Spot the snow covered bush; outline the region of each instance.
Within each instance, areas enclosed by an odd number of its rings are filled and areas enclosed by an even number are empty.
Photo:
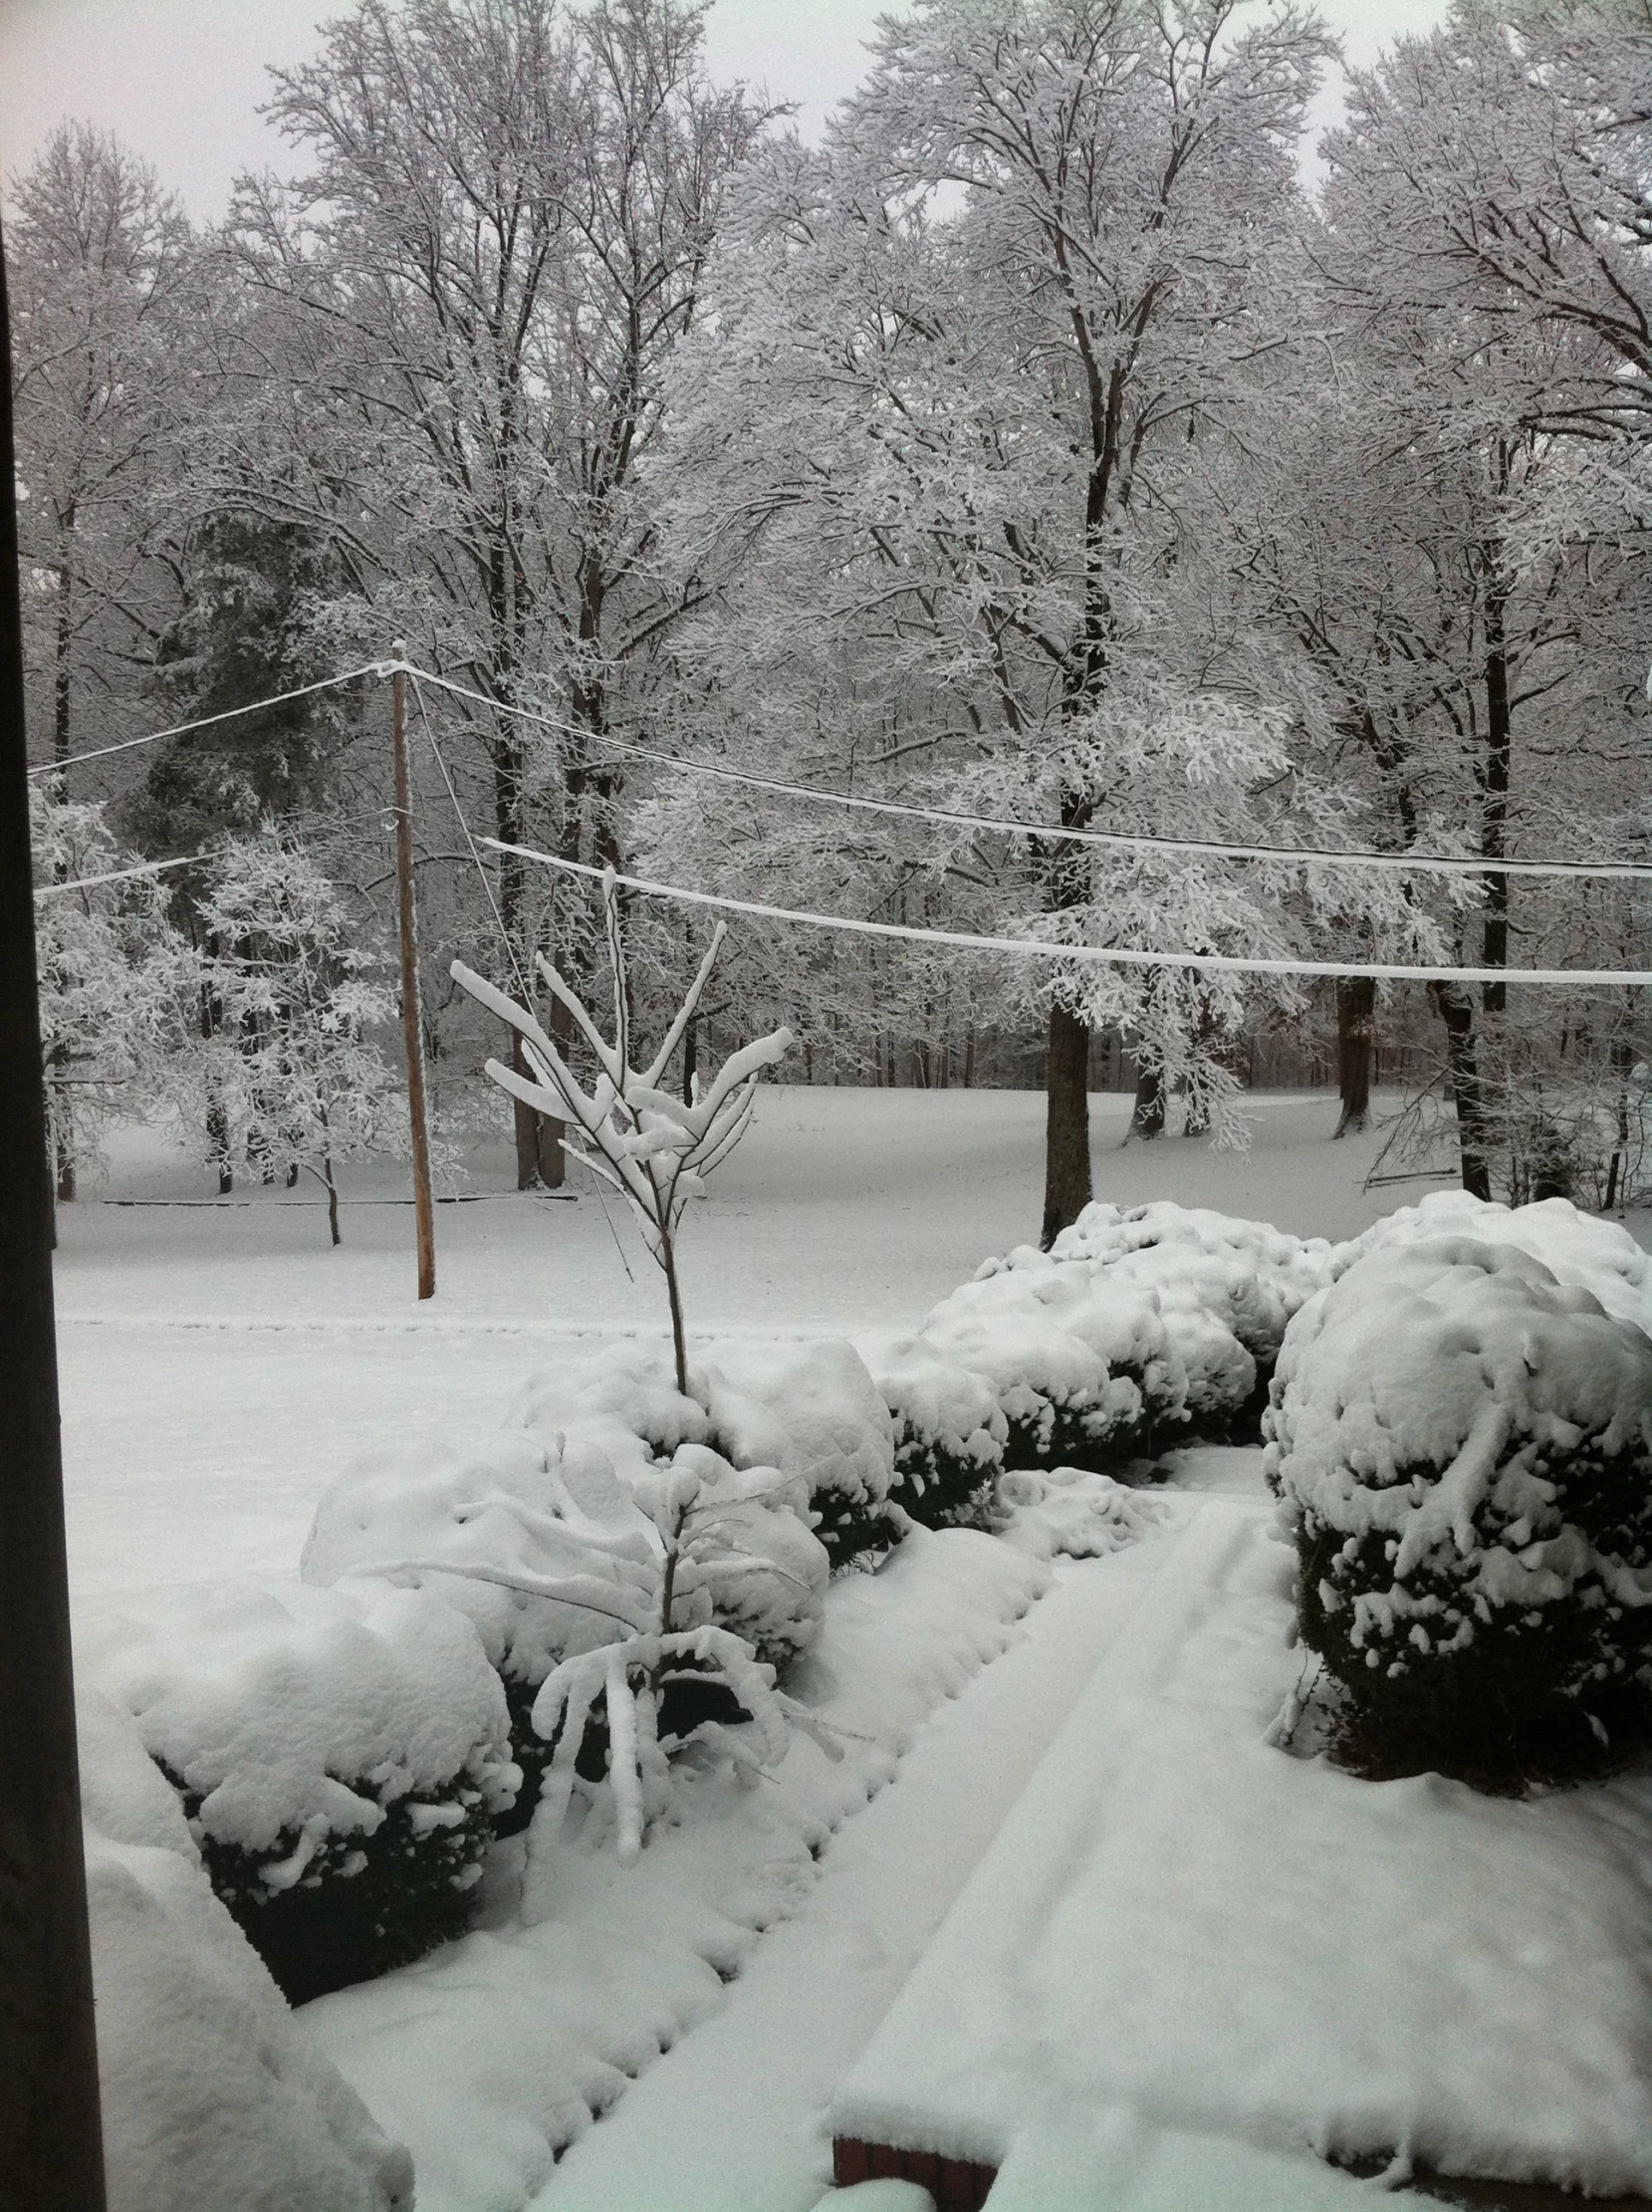
[[[743,1345],[729,1348],[723,1356],[724,1402],[710,1401],[722,1448],[738,1463],[750,1462],[761,1437],[764,1454],[806,1489],[809,1521],[835,1570],[866,1551],[886,1550],[899,1539],[901,1520],[888,1503],[894,1468],[890,1411],[860,1355],[846,1340],[826,1340],[807,1345]],[[753,1406],[761,1411],[765,1427],[754,1436],[743,1427]]]
[[[1323,1282],[1331,1248],[1323,1239],[1301,1239],[1262,1223],[1160,1201],[1128,1209],[1093,1202],[1054,1241],[1052,1260],[1086,1264],[1111,1283],[1155,1294],[1169,1335],[1187,1373],[1186,1413],[1192,1432],[1214,1439],[1255,1425],[1289,1320]]]
[[[265,1967],[211,1888],[176,1796],[153,1766],[130,1723],[95,1691],[81,1693],[77,1718],[110,2212],[409,2212],[413,2199],[412,2165],[405,2149],[389,2140],[292,2014]]]
[[[1584,1770],[1647,1726],[1647,1652],[1652,1643],[1652,1340],[1514,1242],[1413,1235],[1404,1227],[1374,1237],[1291,1323],[1273,1386],[1266,1465],[1298,1552],[1299,1631],[1337,1683],[1346,1755],[1376,1773],[1439,1769],[1505,1788],[1532,1774]]]
[[[1077,1558],[1106,1557],[1157,1532],[1165,1524],[1168,1501],[1097,1472],[1062,1467],[1045,1470],[1024,1469],[1007,1472],[997,1486],[996,1525],[1003,1540],[1035,1558],[1046,1561],[1060,1555]]]
[[[534,1015],[459,962],[452,963],[453,978],[472,996],[516,1030],[534,1081],[491,1059],[486,1071],[513,1099],[577,1132],[563,1147],[623,1196],[666,1282],[678,1392],[689,1391],[685,1329],[676,1262],[676,1236],[689,1201],[703,1194],[704,1177],[726,1159],[750,1124],[757,1085],[765,1069],[779,1062],[793,1041],[784,1028],[733,1053],[707,1087],[693,1079],[691,1105],[658,1087],[693,1020],[727,929],[719,922],[702,965],[653,1059],[640,1074],[629,1065],[631,987],[627,973],[616,878],[609,868],[602,878],[603,912],[614,998],[614,1042],[606,1043],[580,998],[541,953],[537,963],[546,986],[600,1072],[589,1094]]]
[[[92,1677],[134,1723],[148,1754],[175,1788],[215,1889],[293,2003],[405,1964],[466,1929],[495,1811],[516,1792],[504,1696],[472,1624],[431,1594],[364,1584],[338,1589],[204,1594],[117,1621],[99,1638]]]
[[[1542,1262],[1560,1284],[1589,1290],[1608,1313],[1652,1331],[1652,1257],[1618,1224],[1580,1211],[1571,1201],[1558,1196],[1516,1208],[1479,1199],[1461,1188],[1430,1193],[1418,1203],[1385,1216],[1357,1238],[1334,1248],[1326,1264],[1327,1277],[1338,1276],[1376,1248],[1457,1235],[1514,1247]]]
[[[652,1511],[662,1483],[688,1470],[699,1485],[689,1531],[674,1570],[670,1626],[683,1632],[710,1626],[740,1637],[755,1662],[781,1671],[818,1632],[829,1562],[810,1528],[807,1484],[772,1463],[787,1444],[772,1415],[732,1390],[715,1369],[693,1369],[694,1398],[675,1391],[669,1360],[645,1347],[615,1349],[568,1374],[548,1370],[530,1378],[508,1410],[507,1425],[469,1452],[430,1447],[382,1452],[359,1461],[336,1481],[319,1505],[301,1566],[307,1583],[368,1572],[426,1586],[470,1617],[503,1681],[524,1788],[497,1828],[503,1834],[528,1824],[552,1747],[531,1725],[540,1686],[558,1665],[656,1627],[665,1551]],[[660,1734],[674,1740],[711,1716],[735,1725],[745,1716],[732,1698],[698,1693],[677,1668],[661,1699]],[[600,1708],[580,1745],[587,1780],[601,1781],[607,1745]],[[719,1441],[742,1453],[744,1466],[712,1447]]]
[[[967,1526],[986,1528],[991,1522],[995,1479],[1001,1470],[1009,1429],[995,1392],[982,1374],[951,1359],[929,1337],[868,1337],[858,1347],[893,1425],[893,1479],[890,1496],[912,1519],[928,1527]]]
[[[711,1625],[676,1627],[676,1584],[692,1575],[700,1542],[691,1525],[703,1508],[702,1476],[720,1464],[714,1454],[691,1445],[681,1447],[646,1499],[659,1546],[660,1575],[632,1634],[553,1667],[538,1692],[530,1718],[537,1734],[554,1747],[531,1826],[521,1910],[530,1924],[546,1915],[550,1868],[577,1781],[585,1774],[590,1722],[599,1702],[605,1742],[605,1784],[619,1859],[628,1864],[641,1848],[645,1826],[670,1805],[670,1772],[662,1739],[673,1687],[692,1701],[670,1731],[679,1750],[701,1743],[729,1757],[738,1771],[755,1781],[786,1757],[793,1722],[807,1729],[834,1759],[842,1755],[830,1734],[775,1689],[775,1669],[756,1660],[743,1638]]]
[[[1184,1424],[1185,1374],[1152,1296],[1113,1289],[1085,1266],[1059,1263],[1027,1246],[1002,1261],[994,1260],[932,1311],[920,1332],[949,1359],[986,1377],[1009,1427],[1003,1462],[1008,1467],[1068,1465],[1105,1471],[1153,1450]]]

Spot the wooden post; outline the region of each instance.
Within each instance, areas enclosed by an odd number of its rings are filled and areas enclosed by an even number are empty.
[[[435,1259],[417,961],[411,802],[405,731],[405,675],[398,667],[392,678],[392,738],[396,823],[396,860],[401,995],[410,1124],[417,1246],[418,1298],[422,1301],[435,1295]],[[392,648],[399,659],[405,650],[399,639]]]
[[[4,258],[0,247],[0,1338],[7,1373],[0,1395],[0,2203],[39,2212],[102,2212],[106,2202],[72,1671],[51,1262],[52,1216],[38,1011],[28,807],[10,371]]]

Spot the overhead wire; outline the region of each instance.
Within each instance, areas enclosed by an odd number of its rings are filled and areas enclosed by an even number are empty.
[[[1585,879],[1652,879],[1652,861],[1535,860],[1523,857],[1480,857],[1237,843],[1042,824],[1013,817],[985,816],[802,785],[622,740],[605,731],[602,742],[615,757],[778,796],[850,811],[968,831],[1125,851],[1161,852],[1198,858],[1285,862],[1481,877],[1490,874]],[[368,677],[382,679],[399,671],[484,708],[569,735],[589,738],[591,733],[565,717],[496,698],[405,659],[379,659],[254,702],[29,768],[29,776],[49,776],[73,766],[187,734]]]
[[[26,771],[30,777],[56,775],[69,767],[137,748],[245,716],[369,676],[381,676],[400,664],[374,662],[234,708],[31,767]]]
[[[1652,879],[1652,861],[1583,861],[1377,852],[1348,849],[1271,846],[1064,827],[870,798],[766,777],[621,740],[604,731],[601,742],[613,755],[787,798],[951,828],[1130,851],[1165,852],[1193,857],[1353,866],[1383,870],[1475,875],[1514,874],[1575,878]],[[589,738],[592,733],[567,719],[497,699],[429,671],[418,671],[430,684],[484,707],[565,733]],[[401,664],[412,675],[411,663]]]
[[[1652,970],[1565,970],[1452,966],[1444,964],[1349,963],[1128,947],[1107,947],[1046,939],[1005,937],[859,919],[746,900],[612,871],[615,882],[645,895],[835,931],[1082,964],[1320,977],[1373,977],[1384,980],[1596,986],[1652,984]],[[482,845],[566,872],[600,881],[609,870],[484,836]]]

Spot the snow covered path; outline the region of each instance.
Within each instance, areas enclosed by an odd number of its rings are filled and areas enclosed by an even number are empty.
[[[1024,1638],[933,1717],[905,1756],[892,1783],[829,1846],[818,1884],[799,1913],[765,1939],[722,2007],[649,2071],[599,2124],[575,2144],[534,2206],[542,2212],[809,2212],[831,2179],[824,2110],[835,2086],[878,2024],[1035,1770],[1102,1656],[1128,1621],[1171,1549],[1156,1539],[1106,1560],[1063,1563],[1056,1590],[1026,1617]]]

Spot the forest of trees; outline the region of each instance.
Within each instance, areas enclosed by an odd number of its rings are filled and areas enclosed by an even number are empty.
[[[1301,162],[1307,108],[1335,49],[1309,7],[1225,0],[925,0],[881,30],[861,88],[811,144],[762,96],[707,79],[700,8],[677,0],[358,0],[270,91],[298,177],[244,176],[222,225],[200,229],[131,150],[67,121],[13,187],[6,213],[50,1101],[63,1199],[108,1113],[173,1109],[221,1175],[296,1173],[393,1133],[371,1040],[391,1011],[387,686],[305,687],[392,651],[464,687],[416,694],[412,719],[427,1056],[448,1123],[487,1111],[474,1074],[502,1037],[448,978],[454,955],[503,981],[544,950],[578,983],[596,955],[590,888],[470,843],[483,835],[682,885],[866,919],[1154,952],[1512,969],[1652,967],[1642,885],[1522,873],[1520,860],[1648,861],[1652,592],[1652,0],[1459,0],[1443,27],[1356,73],[1311,190]],[[1636,989],[1375,981],[1026,959],[742,922],[684,1052],[787,1024],[804,1081],[1045,1084],[1049,1098],[1046,1239],[1090,1196],[1086,1089],[1109,1066],[1135,1085],[1134,1133],[1234,1134],[1259,1048],[1331,1069],[1346,1128],[1363,1125],[1378,1048],[1406,1085],[1394,1160],[1453,1165],[1479,1194],[1622,1203],[1640,1166],[1651,1040]],[[704,914],[636,896],[625,913],[635,989],[666,1004],[705,946]],[[1458,873],[1087,844],[1076,832],[1471,860]],[[971,820],[844,811],[637,759],[635,749]],[[555,1143],[519,1106],[518,1177],[561,1176]],[[121,752],[123,739],[297,691],[280,704]],[[52,894],[52,885],[187,856],[187,866]]]

